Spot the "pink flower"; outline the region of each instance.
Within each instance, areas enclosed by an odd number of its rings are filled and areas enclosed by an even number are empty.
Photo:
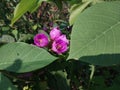
[[[66,37],[66,35],[61,35],[60,37],[53,41],[52,46],[52,50],[58,54],[61,54],[67,51],[68,50],[68,46],[69,42]]]
[[[61,35],[61,31],[56,27],[54,28],[50,31],[50,36],[51,40],[55,40],[57,38]]]
[[[34,38],[34,44],[39,47],[46,47],[47,46],[49,42],[48,38],[45,34],[41,33],[39,34],[37,34]]]
[[[69,44],[69,40],[65,37],[67,36],[63,34],[64,35],[58,36],[60,37],[56,39],[60,39],[68,44]]]

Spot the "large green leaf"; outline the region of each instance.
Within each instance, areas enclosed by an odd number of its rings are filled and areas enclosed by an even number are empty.
[[[18,90],[11,82],[7,77],[0,73],[0,90]]]
[[[119,1],[116,1],[112,2],[106,2],[98,4],[95,5],[87,9],[81,14],[79,16],[73,27],[71,38],[70,54],[68,59],[72,59],[71,58],[84,61],[87,62],[97,65],[107,65],[120,64],[120,3]]]
[[[84,9],[85,9],[89,6],[93,4],[100,3],[104,1],[102,0],[83,0],[83,1],[77,4],[73,4],[70,9],[70,14],[69,21],[70,25],[73,25],[75,21],[76,21],[79,16],[80,13],[84,11]],[[76,0],[74,0],[74,1],[75,1]]]
[[[55,57],[50,54],[45,50],[41,48],[35,47],[37,46],[30,45],[20,42],[17,43],[12,43],[5,45],[4,46],[0,48],[0,71],[2,68],[2,70],[4,69],[9,71],[20,72],[26,72],[41,68],[49,64],[55,60],[57,58]]]
[[[22,15],[28,11],[32,12],[36,10],[40,5],[42,1],[47,1],[45,0],[29,0],[31,1],[25,0],[21,0],[16,7],[14,12],[14,16],[11,22],[11,25],[13,25]]]

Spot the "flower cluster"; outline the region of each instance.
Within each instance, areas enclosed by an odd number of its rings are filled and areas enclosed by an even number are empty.
[[[51,50],[58,54],[61,54],[67,51],[68,50],[69,40],[65,37],[67,36],[61,33],[63,32],[59,31],[61,30],[56,27],[54,28],[50,31],[50,41],[49,41],[48,37],[44,34],[43,33],[37,34],[34,38],[34,44],[39,47],[47,47],[49,43],[50,42],[52,42],[51,46]]]

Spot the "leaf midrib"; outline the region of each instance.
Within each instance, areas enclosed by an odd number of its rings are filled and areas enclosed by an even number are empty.
[[[83,50],[87,47],[92,43],[101,37],[108,32],[111,31],[112,28],[120,24],[120,21],[119,21],[117,22],[107,29],[103,30],[105,31],[103,32],[98,35],[97,36],[96,38],[91,40],[88,44],[84,45],[78,52],[78,49],[75,53],[74,51],[74,54],[70,55],[72,56],[76,55],[80,50],[82,53],[82,49]],[[77,56],[76,58],[78,58]]]

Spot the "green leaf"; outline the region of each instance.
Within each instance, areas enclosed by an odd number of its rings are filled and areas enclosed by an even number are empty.
[[[1,27],[2,31],[7,31],[11,28],[7,26],[3,26]]]
[[[108,66],[106,65],[120,64],[120,38],[119,40],[120,34],[120,3],[119,1],[115,1],[113,2],[106,2],[98,4],[95,5],[87,9],[81,14],[80,14],[73,27],[71,38],[71,40],[70,53],[68,59],[72,59],[71,58],[78,60],[81,60],[92,64],[99,65],[103,65]]]
[[[16,72],[27,72],[42,68],[47,65],[54,61],[57,58],[55,57],[50,54],[45,50],[41,48],[35,47],[37,46],[30,45],[20,42],[16,43],[10,43],[0,48],[0,70],[6,70]]]
[[[78,17],[81,12],[92,2],[90,1],[88,1],[82,4],[80,4],[74,5],[72,8],[71,6],[71,11],[69,21],[70,25],[74,24],[74,23]]]
[[[0,43],[4,43],[15,42],[15,40],[12,36],[8,35],[2,35],[2,37],[0,39]]]
[[[29,0],[31,1],[25,0],[21,0],[16,7],[14,12],[14,16],[11,22],[11,26],[25,13],[28,11],[32,12],[36,10],[38,7],[38,5],[39,7],[42,1],[47,1],[45,0]]]
[[[12,30],[12,33],[17,41],[18,38],[18,30]]]
[[[18,90],[7,77],[0,73],[0,90]]]
[[[52,73],[48,75],[48,86],[49,84],[50,88],[53,88],[55,90],[70,90],[69,84],[69,80],[67,80],[67,76],[65,72],[61,71],[54,71],[56,72],[52,72]]]
[[[75,21],[76,21],[79,16],[79,14],[81,14],[85,9],[91,5],[95,5],[94,4],[103,2],[103,0],[84,0],[81,2],[76,3],[78,4],[73,4],[70,9],[70,16],[69,21],[70,25],[73,25]]]
[[[54,0],[54,1],[59,9],[62,10],[62,0]]]
[[[90,90],[119,90],[120,88],[120,79],[118,75],[116,78],[117,80],[112,79],[112,82],[108,82],[112,84],[110,86],[107,86],[105,82],[106,81],[104,77],[100,76],[95,76],[93,79],[94,85],[90,87]]]

